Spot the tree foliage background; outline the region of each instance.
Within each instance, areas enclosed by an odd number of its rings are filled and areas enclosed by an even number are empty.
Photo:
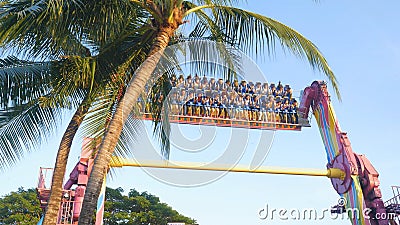
[[[169,222],[183,222],[187,224],[194,224],[196,221],[180,214],[165,203],[161,203],[158,197],[155,196],[146,192],[140,193],[134,189],[131,189],[127,195],[123,195],[124,190],[121,188],[114,189],[108,187],[106,190],[106,197],[104,219],[104,224],[111,225],[123,224],[126,225],[141,225],[154,224],[161,225],[166,224]]]
[[[124,190],[121,188],[114,189],[106,188],[106,197],[104,219],[104,225],[143,225],[154,224],[161,225],[170,222],[183,222],[187,224],[193,224],[197,221],[180,214],[165,203],[161,203],[158,197],[146,192],[140,193],[132,188],[127,195],[123,195]],[[33,225],[37,223],[42,215],[42,211],[36,195],[36,190],[33,188],[26,190],[22,187],[0,198],[0,225]]]
[[[40,219],[42,212],[40,206],[39,201],[36,196],[36,189],[30,189],[26,190],[23,188],[19,188],[17,191],[9,193],[0,199],[0,225],[12,225],[16,224],[21,225],[29,225],[36,224]]]

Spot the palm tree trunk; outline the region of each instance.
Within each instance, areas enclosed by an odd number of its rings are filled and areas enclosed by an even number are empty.
[[[119,139],[123,126],[132,110],[133,105],[135,104],[141,92],[144,88],[146,83],[150,77],[160,59],[162,54],[167,46],[171,37],[178,26],[165,26],[160,28],[156,36],[147,59],[138,69],[135,76],[131,80],[121,101],[118,105],[115,113],[111,121],[107,131],[101,144],[92,169],[85,195],[81,213],[79,219],[79,225],[90,225],[93,217],[101,187],[103,182],[104,177],[107,172],[110,159]]]
[[[51,186],[51,191],[47,208],[45,214],[43,225],[55,225],[57,222],[58,213],[62,196],[63,187],[62,187],[68,159],[73,139],[85,116],[89,109],[89,98],[90,97],[86,96],[79,106],[72,118],[63,136],[59,147],[53,174]]]

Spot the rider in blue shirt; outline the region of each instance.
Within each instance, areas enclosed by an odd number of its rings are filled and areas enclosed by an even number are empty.
[[[298,124],[298,115],[297,111],[298,111],[297,101],[294,99],[292,99],[290,109],[291,116],[292,120],[291,123],[296,124]]]

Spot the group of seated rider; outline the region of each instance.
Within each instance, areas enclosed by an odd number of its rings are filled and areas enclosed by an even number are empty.
[[[170,79],[172,88],[168,97],[170,98],[172,114],[177,115],[219,118],[269,122],[276,122],[294,124],[298,124],[298,116],[297,112],[298,104],[296,100],[292,96],[292,88],[288,85],[283,86],[280,81],[276,86],[273,82],[272,84],[258,82],[254,83],[243,80],[239,83],[236,79],[231,84],[230,80],[217,79],[213,77],[209,78],[204,75],[201,79],[197,74],[193,77],[190,75],[185,78],[181,74],[178,78],[173,75]]]

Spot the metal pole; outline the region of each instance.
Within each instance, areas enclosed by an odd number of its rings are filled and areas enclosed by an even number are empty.
[[[321,176],[331,178],[338,178],[343,180],[345,176],[345,172],[337,168],[321,169],[294,168],[272,167],[261,166],[254,169],[250,169],[249,167],[237,165],[236,166],[224,165],[218,165],[199,163],[194,163],[171,161],[141,161],[139,162],[133,159],[124,159],[116,157],[113,157],[109,165],[111,167],[124,167],[122,166],[141,167],[155,168],[174,169],[196,170],[215,171],[240,172],[251,173],[281,174],[292,175],[317,176]]]

